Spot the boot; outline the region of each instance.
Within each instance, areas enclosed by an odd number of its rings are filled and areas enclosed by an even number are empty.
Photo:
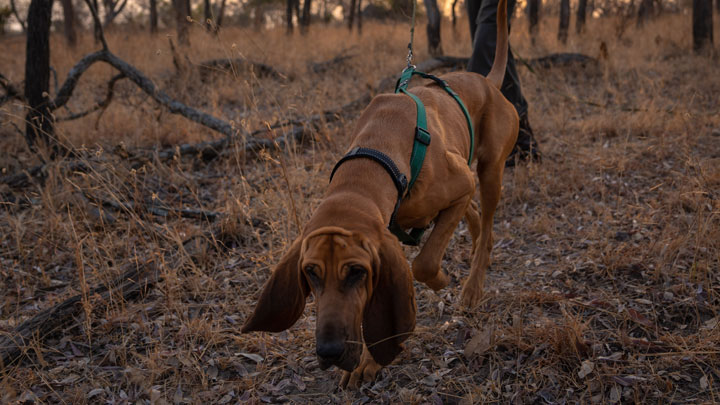
[[[505,165],[507,167],[514,167],[518,161],[528,161],[541,162],[541,154],[536,140],[528,119],[526,114],[520,118],[518,138],[514,147],[507,159]]]

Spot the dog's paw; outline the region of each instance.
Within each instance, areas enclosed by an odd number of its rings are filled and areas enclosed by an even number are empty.
[[[473,308],[479,305],[483,298],[483,286],[476,283],[470,282],[473,280],[468,280],[464,285],[461,294],[461,304],[468,308]]]
[[[381,370],[382,366],[375,361],[365,347],[360,363],[356,369],[351,372],[344,371],[341,380],[340,385],[342,388],[353,389],[357,389],[365,382],[370,382],[375,380],[377,373]]]
[[[443,270],[439,270],[434,278],[429,280],[425,281],[425,284],[434,291],[438,291],[446,287],[449,283],[449,277],[445,274]]]

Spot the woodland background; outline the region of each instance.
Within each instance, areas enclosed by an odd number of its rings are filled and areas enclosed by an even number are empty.
[[[462,280],[467,276],[471,242],[464,222],[458,228],[442,263],[453,281],[437,294],[417,284],[418,326],[399,359],[357,392],[338,389],[339,371],[320,371],[314,356],[314,303],[293,328],[280,334],[238,334],[272,268],[317,205],[334,164],[345,152],[356,117],[374,94],[389,90],[405,63],[412,2],[350,1],[279,2],[187,1],[163,2],[2,0],[0,14],[5,33],[0,39],[0,383],[2,403],[557,403],[711,403],[720,402],[720,121],[718,110],[720,80],[715,32],[720,2],[572,0],[519,2],[512,25],[511,40],[544,161],[508,169],[494,228],[496,243],[482,307],[470,313],[457,304]],[[463,68],[471,47],[463,2],[420,3],[415,59],[421,69],[437,74]]]

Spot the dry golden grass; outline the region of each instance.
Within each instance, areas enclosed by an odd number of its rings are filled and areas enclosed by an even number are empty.
[[[591,21],[584,37],[572,36],[566,48],[556,44],[552,20],[545,21],[535,45],[531,45],[523,21],[516,20],[511,41],[517,54],[526,59],[562,50],[597,56],[603,40],[610,56],[594,68],[519,69],[544,157],[543,163],[507,170],[502,201],[495,219],[495,248],[486,286],[487,297],[480,309],[469,313],[458,305],[460,284],[468,272],[470,242],[466,226],[460,224],[443,263],[452,280],[449,287],[437,294],[417,284],[418,328],[397,362],[358,392],[338,390],[339,372],[318,370],[314,354],[314,307],[311,301],[297,325],[282,334],[238,334],[270,269],[299,231],[297,221],[304,224],[321,197],[331,168],[347,147],[353,120],[323,127],[313,140],[248,157],[237,148],[210,162],[190,158],[132,166],[117,145],[129,150],[212,139],[219,136],[161,109],[129,83],[120,83],[113,104],[102,114],[58,125],[61,139],[83,150],[91,171],[68,173],[50,164],[44,184],[16,190],[0,185],[0,276],[4,283],[0,300],[0,334],[10,334],[21,322],[75,294],[82,294],[83,309],[73,323],[25,347],[27,357],[0,370],[0,402],[81,403],[256,403],[260,402],[415,403],[711,403],[720,401],[720,128],[718,61],[690,53],[689,16],[662,16],[639,32],[630,27],[618,41],[614,19]],[[185,53],[191,64],[222,57],[246,57],[295,76],[293,80],[262,79],[250,72],[219,76],[203,84],[195,73],[177,74],[166,37],[124,32],[108,33],[111,50],[143,71],[172,96],[252,130],[278,120],[305,116],[348,103],[403,67],[408,26],[367,23],[362,38],[342,28],[314,26],[308,36],[287,37],[282,30],[258,32],[228,27],[216,39],[196,29]],[[154,259],[161,279],[141,300],[100,302],[88,289],[117,276],[124,268]],[[7,104],[0,111],[0,168],[6,174],[38,164],[9,122],[21,125],[22,108]],[[111,68],[96,65],[83,77],[69,108],[78,112],[102,97]],[[0,71],[16,83],[22,81],[24,42],[19,38],[3,39]],[[215,224],[176,216],[160,217],[144,212],[143,205],[159,201],[173,208],[196,208],[225,214]],[[54,36],[51,60],[61,79],[81,56],[96,48],[88,39],[71,52]],[[454,32],[446,23],[443,46],[449,55],[468,55],[469,41],[464,20]],[[357,57],[322,76],[309,71],[308,64],[330,59],[346,49]],[[104,201],[140,204],[137,210],[97,209]],[[217,237],[192,248],[182,242],[212,230]],[[424,36],[419,33],[417,61],[426,59]]]

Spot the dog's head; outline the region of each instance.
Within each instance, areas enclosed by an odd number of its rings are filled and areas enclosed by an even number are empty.
[[[323,227],[295,241],[290,249],[283,257],[265,286],[254,312],[242,328],[242,332],[259,331],[277,332],[291,327],[302,314],[307,296],[311,291],[315,297],[317,314],[316,337],[316,351],[321,369],[334,365],[347,371],[353,370],[358,364],[364,340],[375,361],[383,365],[389,364],[402,349],[401,344],[413,329],[415,322],[414,292],[410,270],[397,241],[386,231],[381,240],[375,241],[359,233],[353,233],[338,227]]]

